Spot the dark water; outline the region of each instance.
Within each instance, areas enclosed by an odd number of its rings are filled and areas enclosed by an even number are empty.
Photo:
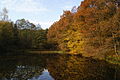
[[[90,58],[86,58],[82,57],[79,55],[68,55],[50,54],[44,54],[39,55],[22,55],[16,56],[0,57],[0,80],[120,80],[120,66],[110,64],[104,61],[96,60]]]

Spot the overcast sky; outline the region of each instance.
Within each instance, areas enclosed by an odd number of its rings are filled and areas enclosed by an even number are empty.
[[[49,28],[51,24],[52,24],[56,21],[59,20],[60,16],[61,14],[62,16],[63,10],[72,10],[70,9],[74,6],[79,6],[82,0],[0,0],[0,10],[1,12],[2,8],[6,7],[8,9],[9,13],[9,17],[12,21],[16,21],[17,19],[21,19],[23,18],[29,20],[29,21],[34,23],[37,24],[39,23],[41,26],[41,27],[45,29],[45,28]]]

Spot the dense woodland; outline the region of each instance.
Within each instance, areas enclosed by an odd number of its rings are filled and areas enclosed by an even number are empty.
[[[5,52],[16,51],[20,50],[33,49],[37,49],[41,50],[41,49],[43,50],[48,48],[44,46],[47,44],[47,39],[46,35],[48,30],[46,29],[47,30],[43,30],[39,24],[38,25],[34,25],[34,24],[29,22],[29,21],[24,19],[20,19],[18,20],[14,23],[8,19],[8,17],[7,13],[8,13],[6,8],[4,8],[2,12],[0,24],[0,53],[2,56],[4,52],[5,55]]]
[[[56,22],[50,27],[47,35],[48,41],[52,42],[52,43],[56,44],[57,48],[61,50],[67,51],[74,54],[75,53],[80,53],[86,56],[90,56],[105,57],[109,55],[116,55],[120,54],[120,1],[118,0],[84,0],[79,7],[75,9],[75,7],[70,11],[64,11],[63,16],[62,14],[60,20]]]
[[[44,30],[39,26],[37,26],[27,20],[23,19],[18,20],[14,23],[8,19],[7,10],[3,8],[2,16],[1,14],[0,29],[0,52],[15,50],[26,49],[52,50],[61,50],[66,52],[70,52],[72,54],[79,53],[86,56],[90,56],[105,57],[108,55],[119,55],[120,53],[120,1],[118,0],[84,0],[79,7],[75,7],[70,11],[64,11],[62,16],[61,14],[60,19],[60,20],[55,22],[49,29]]]
[[[1,21],[0,24],[0,51],[3,52],[14,50],[18,50],[23,49],[21,50],[26,49],[43,49],[45,48],[46,40],[47,42],[46,37],[47,30],[39,29],[35,30],[37,29],[31,29],[33,28],[29,29],[27,28],[23,29],[19,28],[19,30],[17,25],[12,23],[13,22],[5,22]],[[28,27],[34,27],[32,26],[36,27],[33,25]]]

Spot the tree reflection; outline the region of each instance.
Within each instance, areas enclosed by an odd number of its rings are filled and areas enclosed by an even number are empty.
[[[57,59],[57,60],[50,61],[49,65],[48,63],[48,69],[53,77],[56,79],[54,80],[115,80],[114,74],[115,70],[112,66],[104,61],[95,60],[90,58],[82,58],[77,56],[73,56],[67,55],[65,56],[59,56]],[[117,76],[117,80],[120,80],[120,76],[115,75]],[[116,73],[119,74],[120,70]]]
[[[45,66],[44,61],[43,63],[41,59],[39,60],[37,59],[40,59],[36,56],[28,56],[30,57],[26,56],[20,56],[22,57],[18,57],[10,59],[9,58],[9,57],[5,59],[1,59],[0,62],[0,66],[1,64],[0,69],[0,78],[4,80],[7,79],[12,79],[21,80],[25,80],[31,78],[35,76],[41,75],[41,74],[44,69],[44,64]]]
[[[33,79],[40,80],[38,79],[43,80],[48,77],[48,78],[52,78],[48,80],[120,80],[120,66],[118,66],[112,65],[104,61],[96,60],[95,60],[91,58],[85,58],[79,55],[69,55],[51,54],[42,54],[40,55],[29,55],[8,57],[0,57],[0,80],[10,79],[21,80],[35,80]]]

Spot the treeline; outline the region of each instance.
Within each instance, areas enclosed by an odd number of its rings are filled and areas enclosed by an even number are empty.
[[[118,55],[120,52],[120,1],[118,0],[84,0],[78,8],[75,8],[75,7],[70,11],[64,11],[63,15],[60,18],[60,20],[56,22],[49,28],[47,36],[49,42],[54,43],[57,47],[57,49],[67,51],[71,53],[80,53],[84,55],[89,56],[105,57],[108,55]]]
[[[31,49],[37,49],[42,50],[47,49],[46,44],[47,46],[47,31],[48,31],[47,29],[45,30],[42,29],[40,25],[37,25],[37,26],[32,23],[31,24],[28,20],[22,19],[18,20],[14,23],[9,20],[5,18],[3,19],[2,17],[2,20],[0,22],[0,55],[4,55],[5,54],[8,52],[10,53],[11,50],[11,52],[13,51]]]

